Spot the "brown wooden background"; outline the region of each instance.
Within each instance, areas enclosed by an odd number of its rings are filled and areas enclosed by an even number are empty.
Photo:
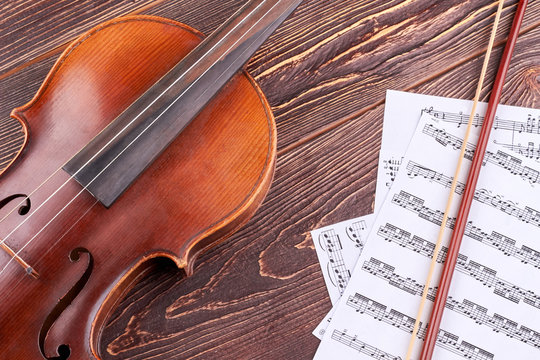
[[[430,1],[305,0],[297,10],[259,50],[247,66],[266,94],[276,116],[279,154],[275,179],[267,199],[251,221],[233,237],[201,257],[193,277],[187,279],[179,272],[165,266],[150,270],[120,305],[106,328],[102,348],[109,359],[311,359],[319,342],[310,332],[331,307],[308,230],[371,212],[374,197],[378,151],[380,144],[385,90],[392,89],[471,99],[496,9],[494,0],[460,0]],[[30,100],[62,49],[77,35],[104,20],[123,15],[141,13],[172,18],[209,33],[243,4],[246,0],[78,0],[6,0],[0,4],[0,126],[8,126],[10,110]],[[540,108],[540,3],[534,0],[529,4],[502,99],[505,104]],[[498,61],[517,1],[507,0],[494,57]],[[486,83],[490,85],[496,66],[492,64]],[[6,140],[0,135],[0,149],[5,149]],[[484,99],[491,87],[485,86]]]

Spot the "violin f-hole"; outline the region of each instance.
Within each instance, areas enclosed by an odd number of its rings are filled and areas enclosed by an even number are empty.
[[[30,199],[27,195],[23,194],[16,194],[9,196],[1,200],[0,201],[0,209],[1,209],[9,203],[14,200],[21,197],[26,198],[24,202],[24,204],[19,207],[18,212],[21,215],[25,215],[29,212],[31,207],[31,203]]]
[[[62,344],[58,346],[56,351],[59,356],[51,357],[47,357],[45,353],[45,341],[49,331],[65,309],[70,305],[87,283],[93,270],[94,262],[92,254],[85,248],[80,247],[72,250],[69,255],[70,262],[76,262],[80,260],[81,254],[86,254],[88,258],[88,264],[86,269],[82,276],[66,294],[58,302],[46,318],[41,328],[39,336],[39,345],[41,353],[44,359],[51,360],[67,360],[71,354],[71,350],[68,344]]]

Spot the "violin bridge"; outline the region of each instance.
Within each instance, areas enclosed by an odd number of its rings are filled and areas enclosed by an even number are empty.
[[[11,256],[13,260],[17,261],[25,270],[26,273],[36,279],[39,277],[39,273],[25,261],[14,251],[7,245],[2,241],[0,241],[0,246],[7,254]]]

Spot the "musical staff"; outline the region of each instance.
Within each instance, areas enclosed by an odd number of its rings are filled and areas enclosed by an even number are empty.
[[[505,130],[519,133],[540,134],[540,126],[539,122],[536,118],[529,114],[527,121],[525,122],[503,119],[496,117],[494,121],[493,130]],[[462,112],[455,113],[436,110],[432,107],[423,109],[423,111],[429,114],[434,118],[441,120],[448,123],[454,123],[459,127],[464,124],[467,124],[469,115]],[[477,127],[482,125],[484,118],[485,117],[478,114],[476,114],[473,120],[473,126]]]
[[[494,144],[495,143],[504,148],[508,149],[521,155],[535,160],[540,162],[540,143],[535,148],[535,142],[528,142],[527,147],[520,144],[515,145],[513,144],[500,143],[494,140]]]
[[[326,249],[329,261],[329,276],[335,281],[334,284],[339,290],[340,294],[342,294],[350,278],[350,270],[348,270],[343,259],[342,250],[343,248],[339,236],[331,229],[320,233],[319,237],[319,241],[322,247]]]
[[[435,244],[410,233],[391,224],[387,223],[385,226],[381,226],[377,232],[377,234],[385,240],[406,248],[426,257],[432,258],[435,247]],[[447,248],[443,246],[437,256],[437,262],[442,263],[446,260]]]
[[[473,278],[481,282],[483,285],[494,289],[494,294],[498,295],[517,304],[522,301],[527,304],[536,308],[540,309],[540,296],[534,293],[533,291],[522,288],[510,282],[496,276],[498,272],[473,260],[467,260],[467,256],[458,256],[456,267],[456,270]]]
[[[413,195],[404,191],[400,191],[400,193],[393,196],[391,202],[418,215],[418,217],[433,223],[439,226],[441,225],[444,212],[440,210],[435,210],[428,207],[424,205],[425,200],[419,197]],[[447,223],[447,227],[453,229],[455,222],[455,218],[449,216]]]
[[[331,339],[335,340],[361,353],[371,357],[377,360],[401,360],[401,357],[392,355],[377,348],[359,340],[356,336],[352,336],[348,335],[346,330],[341,331],[337,330],[334,330],[331,335]]]
[[[360,248],[360,252],[363,247],[364,247],[365,243],[363,239],[362,240],[362,235],[361,233],[367,229],[367,226],[365,220],[362,220],[354,222],[351,225],[346,228],[346,232],[350,240],[354,242],[355,246],[355,247]]]
[[[525,264],[529,264],[540,269],[540,251],[536,250],[524,245],[519,248],[515,246],[516,241],[513,239],[498,232],[493,231],[489,234],[483,231],[480,227],[474,226],[472,221],[468,221],[466,226],[464,235],[496,249],[508,256],[514,257]],[[411,201],[406,201],[407,196],[413,196],[408,194],[403,198],[397,199],[395,203],[407,209],[416,213],[419,217],[427,220],[439,226],[442,221],[442,212],[423,206],[423,200],[418,198]],[[449,218],[446,226],[450,229],[454,229],[455,218]],[[421,207],[417,206],[421,203]]]
[[[391,157],[392,158],[382,160],[382,165],[385,171],[385,174],[388,180],[386,181],[385,185],[388,189],[389,188],[395,179],[396,176],[399,170],[402,163],[402,157],[399,158],[399,159]]]
[[[486,326],[490,328],[495,332],[504,334],[510,338],[534,347],[540,350],[540,333],[525,326],[521,325],[510,319],[495,313],[491,316],[487,314],[487,309],[480,305],[466,299],[461,302],[454,299],[450,295],[446,304],[446,308],[450,309],[475,321],[477,324]]]
[[[477,226],[474,226],[472,221],[469,221],[466,226],[465,235],[480,242],[500,251],[505,255],[514,257],[523,263],[531,265],[540,269],[540,251],[536,250],[524,245],[519,248],[514,245],[516,241],[506,236],[494,231],[490,235]],[[391,224],[387,223],[386,225],[379,228],[377,234],[385,240],[394,242],[402,247],[406,247],[425,256],[432,256],[434,248],[434,244],[418,237],[415,235],[411,237],[410,233]],[[446,253],[446,247],[441,247],[441,257],[437,259],[440,263],[444,262],[444,258]]]
[[[370,299],[363,295],[357,293],[353,296],[349,296],[346,305],[356,310],[356,312],[370,316],[376,319],[411,334],[414,326],[415,319],[394,309],[387,310],[387,306]],[[494,358],[493,354],[485,350],[464,341],[458,343],[460,337],[441,329],[437,338],[437,346],[445,349],[465,358],[473,360],[490,360]],[[417,337],[422,340],[424,339],[427,327],[421,324]]]
[[[495,195],[491,195],[491,192],[485,189],[480,189],[475,191],[474,200],[497,209],[508,215],[513,216],[524,222],[540,228],[540,212],[527,206],[523,209],[519,207],[509,200],[503,200],[501,196]],[[444,213],[439,210],[433,210],[423,205],[425,201],[423,199],[401,190],[400,193],[394,195],[391,201],[395,204],[408,210],[415,212],[420,217],[436,224],[440,225]],[[449,218],[447,226],[453,228],[455,222],[455,218]]]
[[[500,150],[495,153],[488,150],[485,155],[483,166],[487,161],[508,171],[513,175],[519,176],[532,184],[540,182],[540,172],[527,166],[523,166],[521,160]],[[423,129],[423,133],[433,138],[437,142],[444,146],[448,146],[449,145],[456,150],[461,149],[462,140],[459,138],[446,132],[445,130],[437,128],[431,124],[426,124]],[[468,143],[463,157],[471,161],[474,155],[475,145]]]
[[[488,315],[488,309],[480,305],[465,299],[461,303],[449,296],[446,305],[447,308],[471,319],[480,325],[484,325],[491,328],[494,332],[505,334],[511,338],[521,341],[536,348],[540,348],[540,333],[523,326],[518,326],[519,324],[512,320],[495,313],[492,316]],[[395,268],[375,258],[371,258],[369,261],[365,261],[362,267],[363,270],[383,280],[387,281],[390,285],[417,296],[421,296],[425,285],[419,283],[415,280],[395,273]],[[436,295],[437,288],[430,288],[427,299],[433,302]]]
[[[453,173],[465,131],[459,111],[467,112],[471,105],[466,101],[388,91],[383,136],[375,208],[378,213],[373,222],[373,232],[362,234],[367,242],[362,248],[362,259],[355,268],[343,294],[343,299],[331,314],[330,328],[317,351],[316,360],[346,358],[355,352],[330,338],[332,331],[346,329],[351,341],[355,336],[371,345],[403,357],[405,349],[397,344],[409,342],[418,304],[422,293],[426,291],[430,301],[436,296],[436,284],[424,285],[427,259],[435,257],[438,272],[449,251],[444,246],[435,253],[435,242],[443,216],[442,207],[450,189]],[[540,155],[539,110],[500,106],[498,111],[497,130],[493,132],[482,165],[483,174],[475,187],[474,207],[465,224],[464,248],[458,256],[454,281],[447,298],[445,316],[440,324],[443,330],[436,334],[437,359],[469,358],[474,359],[540,359],[540,288],[535,269],[540,269],[540,234]],[[398,165],[401,172],[393,179],[389,163],[383,160],[401,159]],[[475,153],[474,139],[466,144],[465,158],[471,161]],[[452,206],[446,226],[452,230],[455,226],[456,206]],[[350,234],[343,229],[339,234],[341,241],[350,246]],[[420,325],[420,339],[426,334],[426,319]],[[466,187],[458,182],[456,192],[462,196]],[[411,355],[414,360],[421,356],[416,345]],[[472,140],[478,135],[478,129],[472,128]],[[389,178],[394,181],[389,191],[384,185],[390,183]],[[418,115],[423,108],[427,109],[418,121]],[[348,253],[344,252],[345,259],[349,265]],[[479,125],[481,117],[472,119]],[[368,357],[358,353],[358,358]]]
[[[365,261],[362,267],[363,270],[375,276],[387,281],[391,285],[396,287],[413,295],[422,296],[425,286],[410,278],[403,277],[395,273],[395,268],[375,258],[371,258],[369,261]],[[428,294],[427,298],[431,301],[434,301],[436,295],[437,287],[430,287],[428,290]]]
[[[431,181],[438,183],[442,185],[447,188],[450,188],[453,180],[453,178],[445,175],[439,172],[437,172],[427,167],[425,167],[413,161],[409,161],[406,167],[407,173],[409,177],[413,177],[420,176]],[[457,182],[455,190],[456,194],[462,195],[465,187],[463,183]]]
[[[524,303],[534,307],[540,309],[540,295],[535,294],[533,291],[522,288],[510,282],[496,276],[498,272],[473,260],[469,260],[467,256],[459,253],[456,265],[456,270],[477,280],[483,285],[494,289],[493,293],[517,304],[523,301]],[[435,244],[419,237],[415,235],[411,237],[410,233],[389,224],[384,227],[379,228],[377,234],[386,240],[400,245],[424,256],[432,258]],[[446,257],[447,251],[447,247],[442,247],[437,257],[437,262],[443,263]]]
[[[475,190],[474,199],[481,203],[491,206],[507,214],[515,217],[526,223],[531,224],[540,228],[540,212],[527,206],[523,209],[518,207],[516,204],[509,200],[503,200],[501,196],[497,195],[492,195],[490,190],[483,189]]]

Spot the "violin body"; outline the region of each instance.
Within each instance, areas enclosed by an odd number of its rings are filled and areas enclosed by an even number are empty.
[[[0,178],[0,200],[19,195],[0,208],[0,238],[39,274],[34,277],[0,248],[0,320],[0,359],[101,359],[99,352],[100,331],[115,305],[152,258],[168,257],[190,276],[197,255],[225,238],[245,223],[258,207],[269,189],[275,165],[276,149],[276,132],[274,120],[266,99],[252,78],[245,72],[238,73],[108,210],[61,168],[78,151],[200,42],[203,36],[194,29],[170,20],[147,16],[130,16],[106,22],[82,35],[65,50],[31,102],[13,111],[11,115],[22,123],[28,139],[18,158]],[[21,201],[23,194],[29,197],[29,203]]]

